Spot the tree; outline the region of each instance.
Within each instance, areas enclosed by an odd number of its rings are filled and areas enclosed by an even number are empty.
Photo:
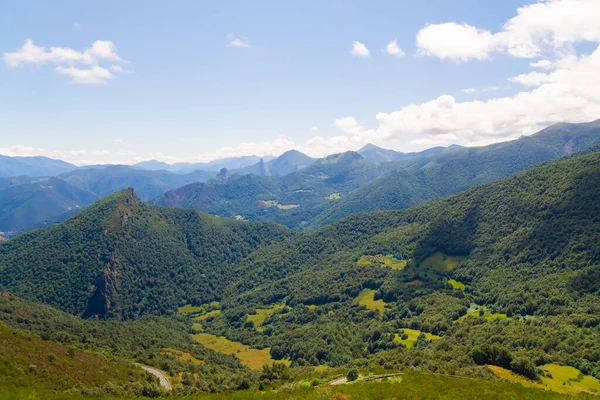
[[[358,370],[355,368],[353,368],[349,370],[347,374],[347,380],[350,381],[354,381],[358,379],[359,375]]]

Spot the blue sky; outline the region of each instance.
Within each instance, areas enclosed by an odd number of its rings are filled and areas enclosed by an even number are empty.
[[[4,0],[0,5],[0,53],[5,56],[0,68],[0,154],[47,155],[78,163],[115,162],[128,163],[153,158],[169,161],[200,161],[231,155],[280,153],[292,147],[317,155],[358,148],[368,142],[405,151],[455,143],[474,145],[513,138],[562,119],[579,121],[600,118],[599,98],[576,113],[578,99],[596,96],[597,92],[577,95],[580,83],[569,81],[573,104],[531,107],[534,117],[523,118],[523,104],[533,105],[536,99],[514,99],[520,92],[533,97],[539,88],[554,93],[566,83],[552,76],[564,69],[571,71],[582,66],[585,57],[594,55],[600,41],[600,33],[577,27],[585,24],[598,2],[587,0],[558,0],[536,4],[520,1],[324,1],[104,1],[100,2]],[[54,59],[49,55],[52,47],[68,48],[82,56],[80,61]],[[556,25],[562,7],[578,12],[572,25]],[[406,55],[388,55],[383,49],[393,39]],[[354,41],[369,49],[369,57],[350,54]],[[29,38],[38,51],[32,55],[21,48]],[[98,52],[85,53],[96,41],[107,41]],[[548,65],[532,67],[539,60],[548,60]],[[90,69],[96,69],[92,78],[83,71]],[[96,57],[82,62],[84,53]],[[514,29],[506,27],[511,18]],[[488,121],[482,115],[492,114]]]

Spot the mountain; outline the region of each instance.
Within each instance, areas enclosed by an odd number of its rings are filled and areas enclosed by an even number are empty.
[[[272,224],[252,224],[213,217],[194,210],[174,210],[154,207],[144,203],[129,189],[104,198],[64,223],[21,235],[3,244],[0,250],[0,286],[25,298],[50,304],[77,315],[130,319],[146,313],[162,313],[175,310],[183,298],[196,298],[200,301],[210,301],[217,296],[216,284],[229,276],[232,265],[259,245],[280,240],[287,234],[285,228]]]
[[[252,156],[241,156],[239,157],[235,157],[225,158],[203,163],[179,163],[169,164],[153,160],[141,162],[133,165],[133,167],[138,169],[155,171],[162,170],[180,174],[184,174],[199,170],[217,172],[224,168],[231,170],[241,169],[255,164],[259,163],[261,159],[267,162],[274,158],[269,156],[264,157]]]
[[[248,220],[278,222],[296,230],[314,229],[354,213],[367,211],[401,209],[429,200],[443,197],[474,186],[503,178],[541,163],[583,150],[600,142],[600,122],[583,124],[561,124],[550,127],[534,135],[507,142],[474,148],[455,146],[434,148],[417,153],[392,152],[369,145],[361,150],[370,160],[357,152],[348,152],[315,161],[305,168],[283,176],[260,176],[263,171],[268,171],[270,162],[253,166],[250,172],[259,176],[243,177],[233,171],[226,180],[188,185],[166,193],[152,201],[161,206],[195,208],[224,217],[242,217]],[[381,162],[383,155],[389,159],[392,153],[397,161]]]
[[[367,144],[357,151],[360,154],[366,159],[371,162],[377,163],[386,162],[425,157],[440,153],[447,149],[444,147],[435,147],[419,152],[404,153],[392,150],[381,148],[372,144]],[[461,146],[453,145],[457,148]]]
[[[491,364],[534,379],[540,380],[540,366],[551,363],[574,366],[585,374],[600,375],[600,361],[595,355],[600,353],[600,287],[597,283],[600,269],[600,242],[596,239],[600,225],[600,151],[548,164],[493,183],[478,186],[453,196],[400,211],[383,211],[350,216],[313,232],[297,234],[287,240],[257,249],[237,267],[237,278],[222,291],[220,314],[203,325],[206,332],[258,346],[269,346],[273,358],[289,358],[298,363],[340,365],[365,356],[374,366],[387,363],[397,369],[412,365],[424,370],[482,376],[491,371],[485,366]],[[251,334],[240,324],[231,323],[233,315],[248,314],[248,321],[255,310],[268,310],[283,301],[290,311],[275,311]],[[435,335],[428,341],[423,335],[418,350],[395,348],[394,334],[408,331]]]
[[[6,185],[6,179],[0,187],[0,232],[19,232],[25,229],[30,229],[42,226],[49,222],[54,222],[54,218],[66,217],[71,212],[75,212],[99,199],[98,195],[83,188],[73,185],[57,176],[47,178],[11,178],[12,185]]]
[[[386,174],[341,198],[338,202],[332,204],[310,223],[308,227],[316,227],[358,212],[381,210],[403,209],[426,200],[443,197],[464,190],[473,186],[503,178],[541,163],[580,151],[600,143],[600,121],[577,124],[556,124],[535,134],[512,141],[493,144],[488,146],[472,148],[452,146],[441,152],[418,158],[409,158],[397,162],[398,168]]]
[[[127,166],[109,166],[109,167],[98,169],[81,169],[65,174],[60,175],[61,178],[72,184],[85,189],[96,194],[101,197],[131,187],[135,189],[136,193],[141,199],[146,200],[153,198],[169,190],[194,182],[202,182],[214,177],[216,174],[212,172],[198,170],[187,174],[176,174],[162,170],[154,171],[148,171],[135,169]]]
[[[455,195],[402,210],[355,214],[311,232],[292,233],[274,224],[242,222],[217,218],[192,210],[160,208],[143,203],[129,189],[103,199],[63,224],[41,229],[0,244],[0,290],[10,291],[27,299],[51,304],[74,314],[117,321],[92,321],[96,323],[124,324],[148,314],[170,314],[186,302],[192,315],[187,323],[200,324],[201,333],[193,336],[200,343],[226,353],[234,345],[262,349],[273,359],[287,361],[300,376],[318,365],[325,375],[329,367],[339,367],[330,373],[358,366],[364,375],[375,369],[384,373],[405,370],[493,380],[496,374],[508,379],[554,389],[592,392],[600,383],[600,350],[600,242],[596,239],[600,230],[600,151],[589,150],[587,154],[570,156],[491,183],[479,185]],[[373,165],[354,152],[320,160],[307,169],[324,170],[326,166]],[[10,314],[15,327],[28,314],[8,312],[0,306],[0,320]],[[563,374],[574,377],[564,386]],[[271,373],[268,367],[260,376]],[[55,328],[44,329],[52,335]]]
[[[265,220],[277,222],[290,227],[297,227],[318,215],[326,203],[337,201],[341,193],[346,193],[370,182],[385,171],[389,171],[394,166],[386,164],[377,165],[370,163],[356,152],[347,152],[326,157],[315,161],[308,166],[297,171],[283,176],[268,176],[231,174],[228,179],[188,185],[166,193],[153,200],[153,204],[170,207],[196,208],[221,217],[242,217],[246,219],[258,221]],[[262,167],[268,169],[268,162]]]
[[[284,153],[278,157],[268,162],[267,165],[268,174],[272,176],[283,176],[297,171],[310,165],[316,161],[316,159],[310,157],[296,150],[291,150]]]
[[[71,171],[77,168],[77,166],[66,162],[45,157],[22,157],[20,156],[12,157],[0,155],[0,178],[26,175],[34,177],[52,176]]]
[[[127,166],[111,166],[103,168],[81,168],[55,177],[45,178],[36,178],[24,176],[9,178],[0,178],[0,232],[19,232],[63,221],[83,208],[104,196],[130,187],[134,188],[142,199],[151,199],[169,190],[194,182],[205,181],[215,176],[214,172],[198,171],[183,175],[162,171],[147,171],[137,170]]]

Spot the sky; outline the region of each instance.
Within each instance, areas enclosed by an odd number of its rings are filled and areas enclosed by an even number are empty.
[[[368,143],[407,152],[453,144],[478,146],[531,134],[555,122],[582,122],[600,119],[600,0],[496,1],[467,0],[371,1],[333,0],[279,1],[151,1],[89,1],[1,0],[0,13],[0,155],[45,155],[78,164],[117,163],[129,164],[151,159],[169,162],[201,162],[242,155],[277,155],[294,148],[316,157],[359,148]]]

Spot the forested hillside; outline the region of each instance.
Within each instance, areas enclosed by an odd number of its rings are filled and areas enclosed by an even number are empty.
[[[342,197],[339,202],[333,203],[307,226],[317,227],[355,213],[368,211],[402,209],[429,199],[440,198],[469,188],[478,184],[489,182],[506,177],[540,163],[559,158],[588,148],[600,143],[600,120],[588,123],[574,124],[565,123],[553,125],[533,135],[510,141],[477,148],[452,147],[443,152],[430,156],[399,161],[396,169]]]
[[[149,206],[138,199],[132,190],[125,190],[103,199],[63,224],[24,234],[0,246],[0,287],[29,299],[54,305],[73,314],[128,319],[150,312],[162,314],[174,311],[184,300],[209,301],[216,298],[218,285],[231,274],[231,266],[258,246],[279,240],[287,234],[282,227],[271,224],[254,224],[220,219],[192,210],[173,210]]]
[[[325,204],[339,200],[341,193],[346,193],[368,183],[386,171],[390,171],[394,166],[388,163],[379,165],[372,164],[354,151],[325,157],[298,171],[284,176],[234,175],[226,179],[213,182],[192,184],[166,193],[154,200],[153,204],[170,207],[196,208],[212,214],[230,218],[236,217],[256,221],[274,221],[290,227],[299,227],[318,214]]]
[[[154,200],[154,204],[171,207],[196,208],[212,214],[230,218],[236,217],[256,221],[274,221],[296,230],[314,229],[357,212],[403,209],[425,201],[450,195],[480,184],[498,180],[536,165],[580,151],[600,143],[600,121],[581,124],[556,124],[534,135],[507,142],[473,148],[454,146],[446,148],[434,148],[418,153],[401,153],[368,146],[356,152],[349,152],[324,158],[297,172],[280,177],[248,176],[233,175],[227,179],[187,186],[168,192]],[[264,165],[255,175],[265,175],[268,167]]]
[[[371,362],[402,366],[412,365],[431,370],[472,375],[490,374],[489,370],[478,365],[492,364],[538,380],[542,365],[553,363],[572,365],[586,374],[600,375],[600,330],[600,298],[596,282],[600,265],[600,243],[597,238],[600,227],[600,152],[557,162],[435,202],[417,206],[405,211],[378,212],[351,216],[314,232],[297,235],[282,242],[258,249],[238,269],[238,279],[226,290],[222,300],[222,313],[203,324],[208,331],[257,346],[269,346],[274,358],[290,358],[297,363],[339,365],[364,357]],[[404,328],[437,335],[438,340],[419,339],[410,352],[394,339]],[[247,323],[249,316],[262,309],[274,309],[258,329]],[[288,306],[282,309],[272,308],[281,301]],[[400,346],[390,354],[385,351]]]
[[[238,368],[242,379],[227,381],[230,388],[271,388],[309,375],[316,386],[327,382],[336,371],[354,369],[367,376],[410,370],[492,380],[500,377],[531,386],[569,393],[600,391],[600,292],[597,284],[600,268],[600,151],[583,153],[439,200],[402,210],[355,214],[315,231],[294,234],[277,225],[220,219],[192,210],[159,208],[141,202],[130,189],[105,198],[63,224],[28,233],[0,245],[0,288],[31,300],[51,304],[68,312],[101,321],[87,321],[44,307],[9,296],[3,297],[0,319],[12,329],[21,329],[60,343],[69,342],[83,350],[98,351],[109,348],[115,363],[121,356],[179,371],[210,371],[197,366],[167,362],[154,349],[173,347],[197,360],[212,359],[219,374]],[[275,359],[282,362],[254,375],[239,366],[240,361],[254,368]],[[197,390],[201,379],[186,378]],[[231,355],[226,359],[207,349]],[[95,332],[91,343],[86,332]]]

